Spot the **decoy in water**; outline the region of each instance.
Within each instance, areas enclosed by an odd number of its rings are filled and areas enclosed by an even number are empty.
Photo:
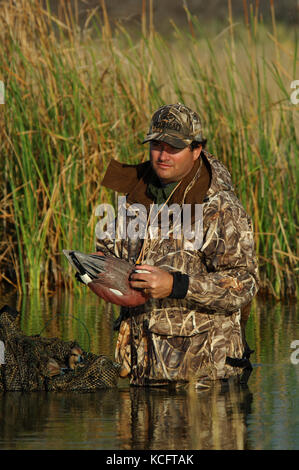
[[[105,255],[101,252],[89,254],[85,254],[78,251],[66,250],[62,251],[72,266],[77,270],[76,278],[85,283],[94,293],[108,302],[126,307],[133,307],[144,304],[149,298],[142,290],[132,289],[129,283],[130,275],[135,271],[135,266],[127,261],[111,255]],[[137,272],[145,272],[143,269]]]

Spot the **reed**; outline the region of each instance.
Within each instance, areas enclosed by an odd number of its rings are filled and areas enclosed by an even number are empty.
[[[142,2],[143,20],[139,37],[134,39],[122,25],[112,28],[102,0],[102,13],[91,12],[84,28],[79,28],[68,2],[60,1],[60,17],[55,17],[36,0],[7,1],[3,2],[0,12],[0,78],[6,85],[6,103],[0,107],[1,182],[0,207],[1,213],[0,244],[1,280],[12,284],[20,291],[42,289],[49,293],[61,285],[73,289],[73,274],[61,255],[62,248],[73,248],[84,251],[93,251],[96,206],[103,202],[114,202],[114,195],[99,186],[110,157],[135,164],[147,158],[147,150],[140,145],[153,111],[162,103],[180,101],[199,110],[202,116],[208,141],[208,149],[229,167],[237,193],[254,221],[256,244],[260,265],[261,291],[279,298],[296,295],[298,208],[296,198],[298,183],[298,107],[290,102],[290,83],[298,77],[297,39],[276,24],[273,10],[273,25],[269,27],[260,22],[258,12],[252,8],[246,12],[244,25],[234,23],[230,7],[226,28],[217,36],[207,35],[196,18],[186,11],[186,30],[180,30],[173,24],[172,38],[163,38],[154,30],[152,13],[146,18],[146,1]]]

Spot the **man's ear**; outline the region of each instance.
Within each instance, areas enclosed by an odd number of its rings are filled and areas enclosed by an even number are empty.
[[[193,158],[195,162],[199,157],[201,153],[203,147],[202,146],[201,144],[200,146],[195,148],[193,151]]]

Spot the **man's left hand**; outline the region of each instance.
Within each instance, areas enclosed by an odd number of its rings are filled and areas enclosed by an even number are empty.
[[[145,265],[137,265],[135,268],[136,272],[132,273],[130,277],[130,287],[137,289],[143,289],[144,293],[148,295],[153,298],[160,299],[168,297],[171,294],[173,286],[173,276],[168,272],[160,268],[154,266],[143,264]],[[138,270],[145,270],[150,272],[148,273],[137,273]]]

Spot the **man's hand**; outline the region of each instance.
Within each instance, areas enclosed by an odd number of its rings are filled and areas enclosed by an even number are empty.
[[[143,264],[145,265],[137,265],[135,268],[136,271],[141,270],[145,270],[150,272],[148,273],[138,273],[136,272],[130,275],[130,285],[132,288],[143,289],[144,293],[148,295],[153,298],[160,299],[168,297],[171,294],[173,285],[173,276],[168,272],[160,268],[154,266]]]

